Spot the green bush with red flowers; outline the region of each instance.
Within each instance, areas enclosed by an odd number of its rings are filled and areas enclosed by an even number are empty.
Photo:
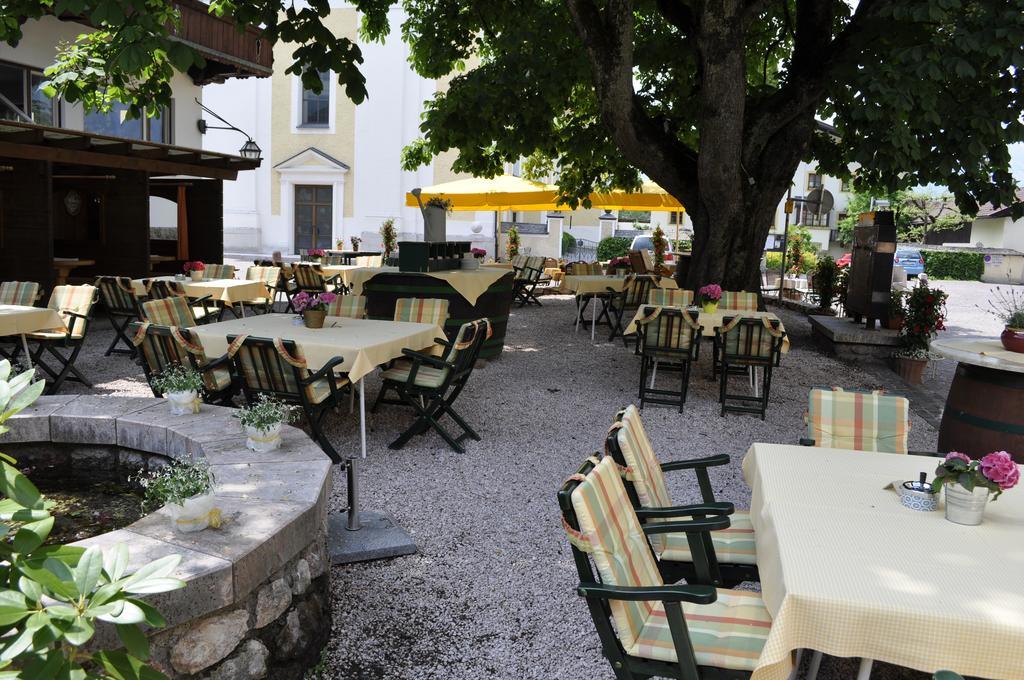
[[[912,290],[906,297],[906,316],[900,338],[903,349],[900,354],[917,355],[928,352],[931,339],[940,331],[945,330],[946,306],[947,293],[938,289],[934,289],[922,284]]]

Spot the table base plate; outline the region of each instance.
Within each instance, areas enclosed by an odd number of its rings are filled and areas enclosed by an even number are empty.
[[[413,554],[417,552],[416,544],[410,535],[397,525],[389,514],[360,510],[358,518],[361,528],[357,531],[347,530],[348,512],[331,513],[328,518],[328,550],[332,564],[343,564],[373,560]]]

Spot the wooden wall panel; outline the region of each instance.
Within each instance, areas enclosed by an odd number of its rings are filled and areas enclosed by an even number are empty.
[[[52,236],[51,193],[49,175],[49,163],[44,161],[12,160],[0,158],[0,278],[7,280],[35,281],[41,284],[47,293],[53,287],[54,274],[52,267]]]

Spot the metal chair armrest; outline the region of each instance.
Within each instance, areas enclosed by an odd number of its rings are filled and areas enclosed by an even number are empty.
[[[665,462],[661,464],[661,469],[666,472],[671,471],[689,469],[694,469],[725,465],[730,462],[730,457],[726,454],[715,454],[715,455],[694,459]]]
[[[315,372],[311,372],[310,376],[300,381],[301,385],[306,386],[318,380],[329,376],[334,377],[334,368],[342,364],[344,361],[343,357],[335,356]]]
[[[688,602],[696,604],[710,604],[717,600],[717,592],[713,586],[687,585],[639,586],[615,586],[592,582],[578,584],[577,592],[582,597],[606,600],[637,601]]]
[[[802,446],[811,447],[815,446],[816,441],[814,439],[805,437],[801,437],[799,440],[799,445]]]
[[[637,517],[642,519],[653,518],[665,518],[701,515],[732,515],[735,510],[734,504],[730,502],[709,503],[653,508],[639,508],[635,510]]]

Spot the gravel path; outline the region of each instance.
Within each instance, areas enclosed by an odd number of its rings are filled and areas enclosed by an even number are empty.
[[[364,506],[389,512],[415,537],[420,551],[415,556],[334,568],[332,575],[335,623],[324,664],[329,678],[611,678],[584,604],[575,594],[576,573],[559,523],[555,492],[562,481],[593,451],[598,450],[616,409],[635,400],[639,361],[619,343],[590,344],[589,334],[572,332],[573,305],[570,297],[548,296],[543,307],[513,311],[504,357],[477,370],[456,406],[484,439],[469,443],[465,455],[452,452],[434,434],[417,438],[401,452],[385,448],[410,420],[403,409],[386,408],[368,420],[369,454],[362,472]],[[754,441],[795,443],[802,431],[808,389],[840,383],[851,388],[899,387],[896,374],[861,370],[821,355],[810,346],[808,324],[801,316],[781,311],[794,346],[775,373],[767,421],[741,414],[720,418],[706,350],[694,374],[684,415],[670,408],[649,407],[643,415],[657,451],[664,461],[727,452],[733,463],[713,473],[717,495],[744,507],[750,498],[739,469],[742,455]],[[101,357],[112,334],[103,318],[96,321],[79,365],[96,383],[93,394],[149,395],[140,369],[123,357]],[[358,415],[331,416],[330,436],[342,453],[358,451]],[[934,449],[937,432],[915,413],[911,437],[912,449]],[[675,502],[696,501],[692,478],[675,474],[670,481]],[[856,674],[851,662],[826,659],[821,678],[848,678]],[[345,507],[344,475],[337,475],[331,503],[335,510]],[[877,679],[924,676],[883,665],[873,677]],[[368,378],[368,398],[375,397],[379,381]],[[66,392],[82,390],[70,383]]]

